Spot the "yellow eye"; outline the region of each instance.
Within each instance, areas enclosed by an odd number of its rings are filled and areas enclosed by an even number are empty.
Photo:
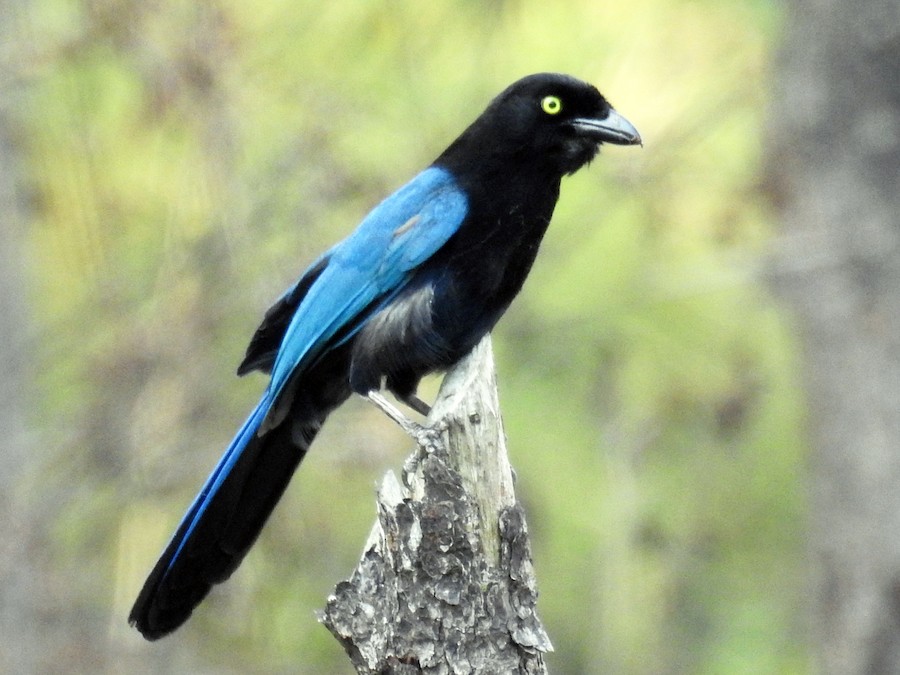
[[[542,111],[550,115],[556,115],[560,113],[562,109],[562,102],[560,98],[552,95],[548,95],[543,98],[541,102]]]

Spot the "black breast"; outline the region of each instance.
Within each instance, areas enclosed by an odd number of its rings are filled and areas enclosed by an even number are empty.
[[[351,386],[358,394],[380,388],[384,378],[386,387],[402,398],[414,393],[420,379],[428,373],[445,370],[468,353],[495,324],[521,288],[534,261],[541,240],[549,223],[558,194],[559,179],[544,182],[532,188],[506,193],[506,199],[489,200],[490,185],[466,186],[470,199],[470,212],[457,233],[415,272],[406,288],[385,307],[374,315],[356,336],[352,351]]]

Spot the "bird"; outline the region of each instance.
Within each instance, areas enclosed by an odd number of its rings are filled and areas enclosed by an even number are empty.
[[[266,388],[201,489],[143,585],[128,620],[147,640],[157,640],[181,626],[214,586],[228,579],[250,550],[328,415],[355,393],[391,410],[381,391],[386,390],[415,411],[426,415],[429,407],[415,393],[424,375],[448,370],[490,332],[523,286],[557,203],[562,179],[593,161],[602,144],[643,145],[640,134],[593,85],[563,73],[537,73],[515,81],[492,100],[483,112],[427,167],[374,208],[351,234],[321,255],[266,312],[247,349],[237,375],[259,370],[270,376]]]

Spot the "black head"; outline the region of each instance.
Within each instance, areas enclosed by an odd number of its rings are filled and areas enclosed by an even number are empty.
[[[450,165],[457,164],[463,155],[469,161],[525,162],[558,175],[573,173],[594,158],[603,143],[626,145],[641,144],[640,134],[625,118],[618,114],[594,86],[567,75],[551,73],[542,73],[526,77],[512,84],[492,101],[484,112],[445,152],[437,163]]]

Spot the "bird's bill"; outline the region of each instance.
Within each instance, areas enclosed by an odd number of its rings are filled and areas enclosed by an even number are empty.
[[[636,128],[626,119],[614,110],[610,109],[609,113],[604,119],[586,118],[576,118],[571,121],[571,125],[578,131],[603,142],[621,145],[642,145],[642,139]]]

